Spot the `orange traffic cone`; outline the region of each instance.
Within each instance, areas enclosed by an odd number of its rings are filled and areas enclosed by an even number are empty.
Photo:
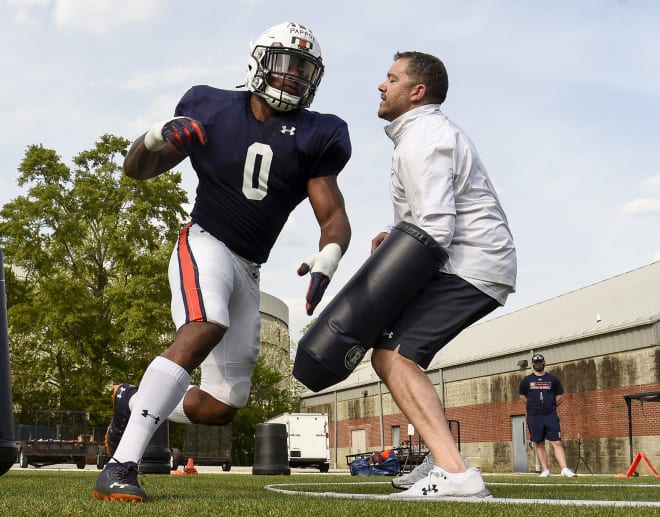
[[[643,460],[651,472],[655,477],[660,477],[660,473],[656,470],[650,461],[646,453],[642,452],[638,452],[635,456],[630,466],[625,474],[618,474],[614,477],[630,477],[636,475],[635,472],[639,464]]]
[[[184,473],[187,474],[197,474],[197,471],[194,465],[193,457],[189,457],[187,461],[186,467],[184,469]]]
[[[171,475],[193,475],[198,473],[194,465],[194,463],[193,458],[188,458],[186,466],[182,469],[178,469],[171,472]]]

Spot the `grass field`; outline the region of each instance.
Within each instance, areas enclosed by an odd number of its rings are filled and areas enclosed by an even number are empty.
[[[418,516],[431,515],[470,517],[475,516],[610,516],[660,516],[660,479],[648,476],[621,478],[588,475],[570,479],[556,477],[541,479],[534,475],[484,475],[486,483],[496,499],[529,499],[530,503],[492,503],[400,501],[384,500],[383,496],[396,491],[389,484],[390,478],[372,477],[353,477],[347,474],[293,474],[289,476],[262,476],[228,473],[201,473],[189,476],[148,475],[140,477],[140,482],[151,498],[147,503],[127,503],[92,500],[91,493],[98,471],[79,471],[39,470],[31,469],[12,469],[0,478],[0,516],[116,516],[120,515],[179,516],[321,516]],[[553,503],[570,500],[648,502],[659,503],[654,507],[623,507],[574,504],[559,506]],[[349,498],[349,494],[374,494],[376,498]],[[542,503],[530,500],[548,500]]]

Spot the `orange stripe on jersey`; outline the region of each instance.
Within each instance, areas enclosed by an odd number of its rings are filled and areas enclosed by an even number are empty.
[[[180,233],[177,248],[181,290],[181,294],[183,298],[187,322],[196,321],[206,321],[206,315],[199,282],[198,269],[188,241],[190,228],[193,223],[191,222],[184,226]]]

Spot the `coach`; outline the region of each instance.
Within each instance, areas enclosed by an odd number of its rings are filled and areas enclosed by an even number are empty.
[[[545,371],[545,360],[543,355],[535,354],[532,359],[533,372],[524,377],[520,383],[519,390],[520,397],[526,401],[527,422],[531,440],[535,445],[535,449],[542,471],[539,477],[549,477],[548,457],[545,448],[545,440],[548,439],[552,445],[555,458],[561,467],[561,477],[573,477],[577,475],[567,467],[566,456],[561,440],[560,423],[556,408],[562,403],[564,390],[559,378]]]

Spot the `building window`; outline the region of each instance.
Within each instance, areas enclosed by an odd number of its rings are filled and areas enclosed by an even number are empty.
[[[392,443],[392,447],[400,447],[401,442],[400,441],[400,426],[392,426],[391,429]]]

